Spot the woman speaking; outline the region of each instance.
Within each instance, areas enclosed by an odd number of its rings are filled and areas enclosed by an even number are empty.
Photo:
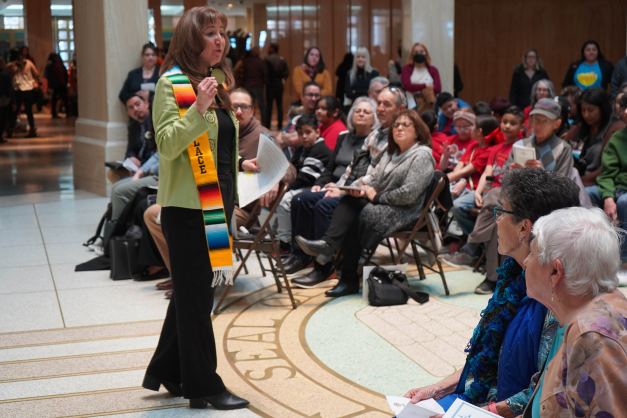
[[[238,155],[238,123],[233,113],[227,90],[233,86],[234,80],[226,60],[229,44],[226,39],[227,17],[220,12],[208,7],[196,7],[187,11],[181,18],[175,30],[156,90],[153,109],[153,118],[160,157],[160,180],[157,202],[162,206],[161,223],[170,254],[173,292],[157,348],[146,372],[142,387],[158,391],[161,384],[172,394],[190,399],[191,408],[204,408],[208,403],[217,409],[236,409],[246,407],[249,402],[229,393],[217,372],[217,357],[211,317],[215,286],[232,281],[231,237],[228,226],[233,212],[238,170],[259,171],[255,160],[240,161]]]

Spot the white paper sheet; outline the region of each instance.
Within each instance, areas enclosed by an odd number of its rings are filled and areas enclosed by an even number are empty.
[[[282,151],[267,135],[260,134],[257,156],[257,164],[261,171],[259,173],[249,172],[242,172],[238,173],[238,184],[239,206],[243,207],[256,200],[271,190],[282,178],[289,167],[289,163]]]
[[[142,90],[150,91],[154,92],[156,87],[156,84],[154,83],[141,83],[140,88]]]
[[[470,417],[475,418],[496,418],[500,417],[500,416],[468,403],[461,400],[462,399],[457,399],[448,410],[444,416],[444,418],[466,418]]]
[[[514,145],[511,152],[513,153],[514,157],[514,162],[524,167],[526,162],[529,160],[536,160],[536,152],[535,148],[531,148],[525,147],[518,145]]]
[[[132,172],[137,172],[139,169],[135,163],[129,158],[127,158],[123,163],[123,167]]]
[[[434,415],[446,413],[445,412],[442,407],[432,398],[419,402],[416,404],[411,404],[409,398],[393,396],[385,396],[388,402],[390,407],[395,414],[397,418],[428,418]]]

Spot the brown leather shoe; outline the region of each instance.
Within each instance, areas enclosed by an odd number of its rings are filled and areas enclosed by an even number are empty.
[[[165,298],[167,299],[171,299],[172,297],[173,291],[171,290],[165,293]]]
[[[156,284],[156,288],[159,290],[169,290],[173,289],[172,280],[170,279]]]

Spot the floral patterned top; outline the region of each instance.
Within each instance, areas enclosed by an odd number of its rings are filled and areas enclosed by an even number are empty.
[[[540,410],[541,417],[581,417],[602,418],[625,417],[627,412],[627,299],[623,293],[617,290],[609,294],[601,294],[588,304],[568,326],[565,332],[564,339],[559,351],[547,366],[541,397]]]

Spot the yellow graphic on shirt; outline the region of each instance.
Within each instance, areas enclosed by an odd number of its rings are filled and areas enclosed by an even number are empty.
[[[598,78],[598,74],[593,71],[591,71],[587,73],[580,73],[577,75],[577,79],[582,86],[588,87],[592,85],[596,82]]]

